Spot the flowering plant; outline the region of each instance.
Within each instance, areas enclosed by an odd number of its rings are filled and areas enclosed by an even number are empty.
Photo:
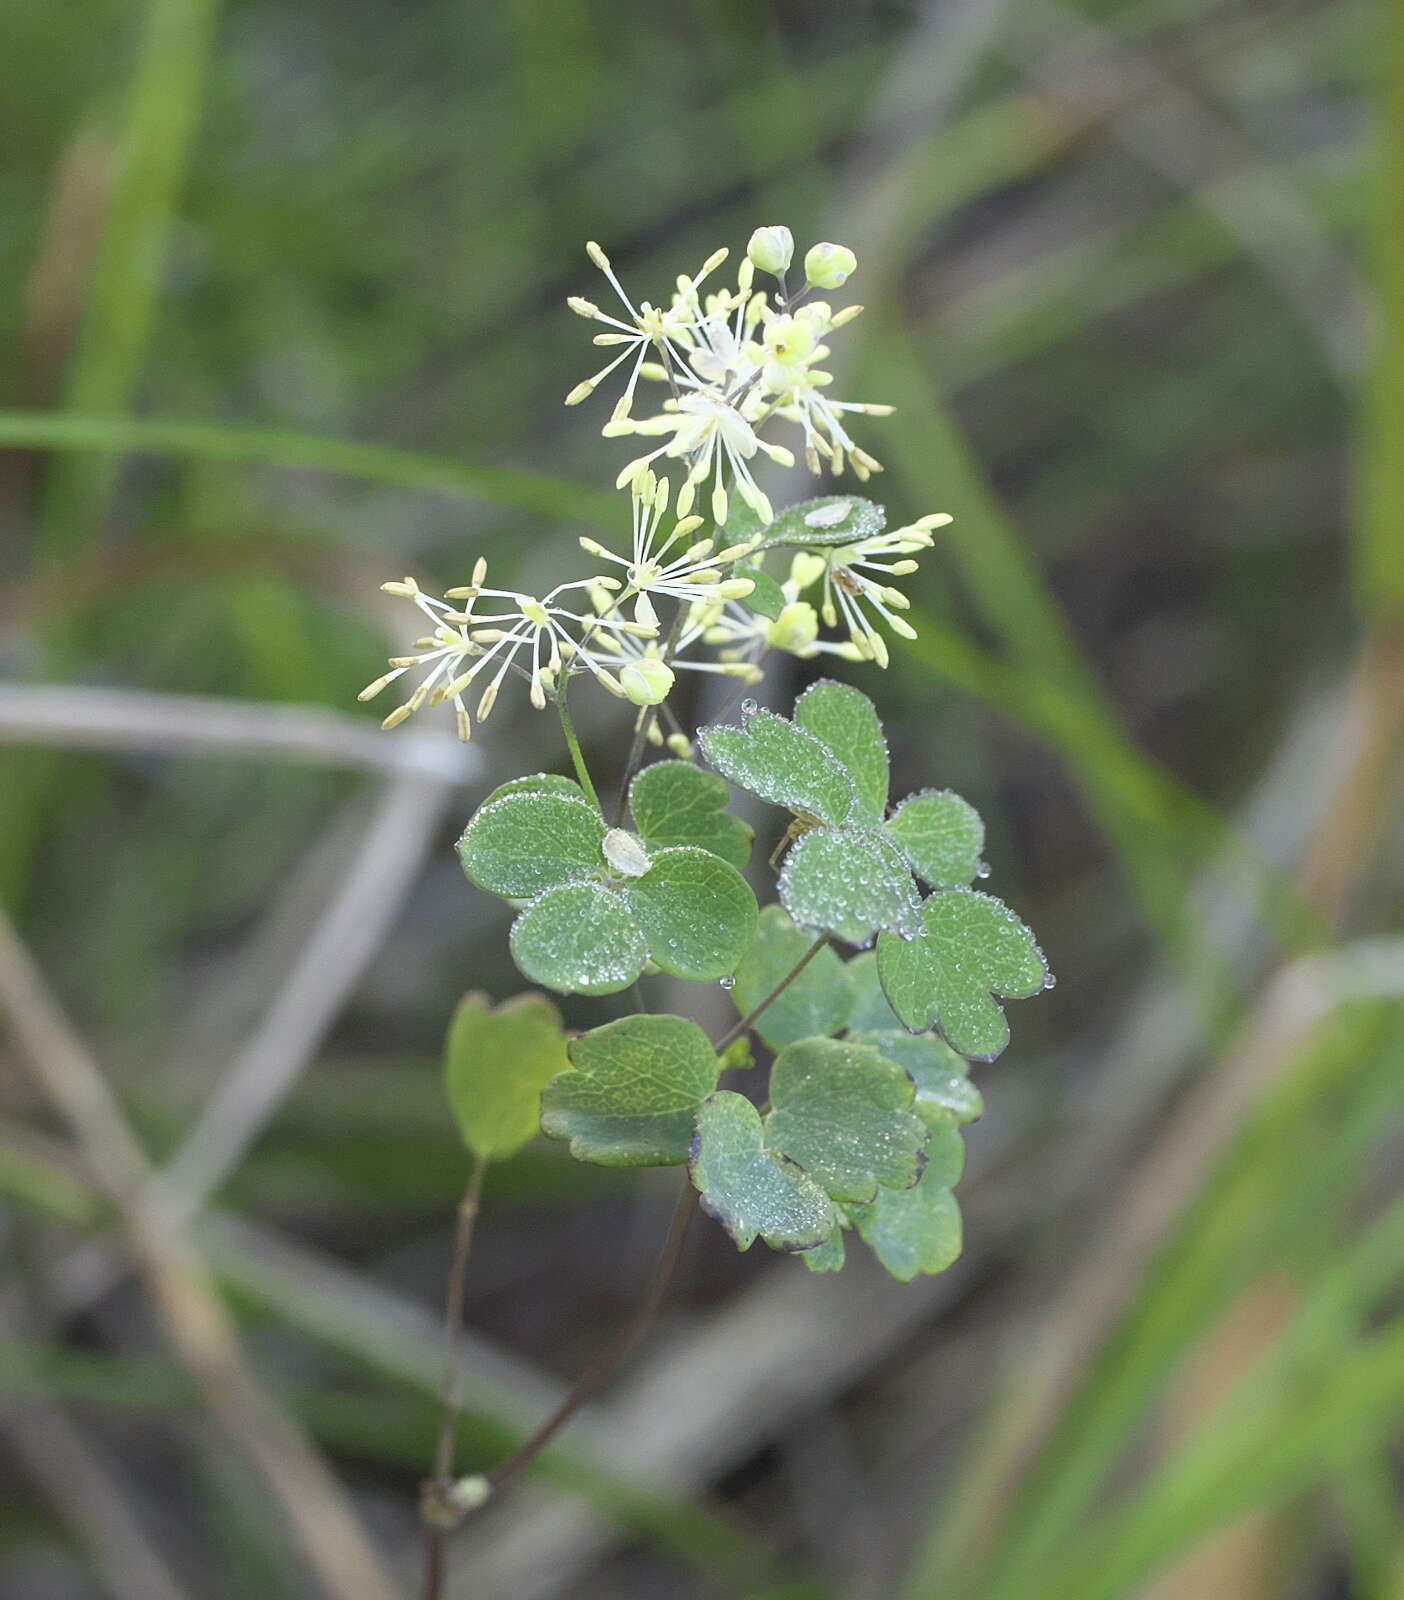
[[[856,271],[854,252],[828,242],[811,247],[792,289],[793,238],[783,226],[756,230],[732,287],[708,287],[727,258],[720,249],[661,306],[631,300],[599,245],[587,246],[623,312],[570,298],[611,358],[565,398],[578,405],[618,375],[623,385],[602,435],[659,440],[617,474],[630,499],[628,548],[579,541],[601,569],[536,596],[488,586],[481,559],[466,585],[435,598],[409,578],[383,585],[418,608],[429,629],[362,694],[369,699],[409,672],[419,681],[383,724],[390,729],[424,706],[453,702],[461,739],[488,717],[509,674],[524,680],[531,705],[558,712],[575,776],[541,773],[502,784],[473,814],[457,847],[469,881],[514,905],[510,952],[526,979],[559,994],[633,992],[633,1013],[571,1037],[545,996],[527,996],[493,1011],[478,995],[464,1001],[448,1034],[448,1093],[476,1164],[461,1215],[448,1319],[456,1329],[468,1243],[486,1162],[512,1154],[538,1130],[568,1142],[577,1159],[611,1167],[680,1166],[689,1174],[670,1244],[647,1305],[655,1306],[696,1199],[744,1251],[759,1238],[818,1272],[842,1268],[850,1231],[901,1281],[947,1268],[960,1251],[960,1219],[952,1191],[963,1167],[962,1127],[982,1111],[968,1063],[993,1059],[1009,1039],[1000,999],[1032,995],[1052,981],[1033,935],[1000,901],[972,885],[985,876],[983,826],[972,806],[949,790],[923,790],[890,809],[888,752],[875,705],[856,687],[823,678],[801,693],[788,718],[741,699],[740,717],[688,733],[669,704],[679,670],[715,673],[755,687],[770,652],[888,665],[887,635],[914,637],[899,587],[949,517],[937,513],[889,531],[883,507],[851,493],[827,493],[778,511],[754,475],[760,458],[792,467],[795,453],[766,435],[790,427],[809,471],[868,480],[881,464],[849,435],[847,419],[892,408],[830,398],[829,341],[861,312],[824,300]],[[530,1442],[486,1477],[453,1478],[454,1386],[449,1380],[439,1460],[425,1493],[432,1595],[443,1530],[526,1463],[622,1356],[636,1327]],[[606,815],[567,708],[572,680],[583,676],[639,708],[616,809]],[[740,1018],[716,1041],[689,1017],[649,1012],[638,983],[652,974],[724,985]],[[748,880],[753,830],[728,810],[728,783],[790,814],[773,856],[778,903],[761,911]],[[720,1079],[753,1063],[752,1040],[774,1055],[761,1105]],[[663,396],[652,414],[634,415],[648,385]],[[641,764],[649,747],[666,746],[666,758]]]

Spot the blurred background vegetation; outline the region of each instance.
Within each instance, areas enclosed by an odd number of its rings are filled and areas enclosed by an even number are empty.
[[[429,719],[383,737],[353,698],[404,634],[375,585],[404,572],[446,586],[487,555],[496,580],[529,587],[575,573],[575,534],[620,528],[599,406],[560,407],[590,356],[564,295],[600,292],[582,242],[600,239],[640,296],[765,222],[856,247],[863,303],[844,391],[900,408],[864,433],[894,517],[949,509],[956,524],[914,584],[920,635],[875,686],[894,741],[894,790],[950,783],[987,815],[996,886],[1043,936],[1059,989],[1014,1013],[1015,1044],[980,1076],[989,1112],[970,1140],[964,1259],[946,1276],[902,1289],[861,1267],[821,1279],[697,1227],[662,1324],[625,1375],[516,1491],[454,1536],[456,1596],[797,1595],[929,1600],[1241,1600],[1404,1595],[1397,1449],[1403,1432],[1404,814],[1404,25],[1390,0],[751,0],[412,0],[73,0],[0,12],[0,896],[15,931],[0,938],[0,1593],[15,1600],[407,1594],[414,1584],[416,1488],[432,1457],[442,1284],[465,1163],[438,1082],[442,1029],[464,989],[512,994],[504,909],[464,884],[450,844],[492,784],[560,760],[548,721],[501,709],[465,753]],[[469,1286],[462,1470],[488,1465],[538,1420],[628,1315],[663,1236],[672,1188],[578,1167],[541,1141],[492,1175]],[[591,762],[607,765],[628,721],[581,696]]]

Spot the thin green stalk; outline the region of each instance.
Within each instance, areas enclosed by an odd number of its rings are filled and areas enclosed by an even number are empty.
[[[741,1018],[716,1042],[715,1049],[719,1055],[753,1025],[759,1017],[799,976],[807,966],[831,941],[833,936],[831,932],[825,932],[819,936],[795,965],[780,981],[751,1011]]]
[[[580,744],[567,706],[566,687],[564,682],[555,697],[558,714],[580,785],[596,808],[602,810],[598,796],[588,771]]]

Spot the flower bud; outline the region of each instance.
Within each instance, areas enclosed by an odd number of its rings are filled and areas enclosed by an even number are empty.
[[[856,258],[853,252],[845,246],[824,242],[811,247],[805,258],[806,279],[809,284],[826,290],[840,288],[856,269]]]
[[[785,226],[771,226],[755,229],[748,244],[747,255],[756,268],[777,277],[788,269],[793,259],[794,243],[791,231]]]
[[[618,679],[628,699],[640,706],[656,705],[664,700],[673,687],[675,676],[671,669],[661,660],[647,657],[623,666]]]

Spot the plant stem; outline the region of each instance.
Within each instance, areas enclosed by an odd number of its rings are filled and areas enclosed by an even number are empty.
[[[466,1191],[458,1207],[455,1239],[446,1298],[444,1334],[445,1357],[442,1390],[442,1415],[432,1477],[424,1487],[422,1514],[425,1537],[425,1600],[439,1600],[444,1585],[447,1495],[452,1483],[454,1451],[461,1401],[457,1349],[463,1318],[463,1295],[470,1250],[488,1161],[480,1155],[475,1161]]]
[[[564,1400],[530,1439],[486,1475],[494,1492],[525,1469],[586,1402],[608,1383],[655,1316],[679,1260],[685,1234],[695,1208],[695,1194],[689,1181],[685,1181],[672,1219],[669,1234],[645,1297],[624,1329],[602,1355],[587,1370]]]
[[[740,1019],[716,1042],[715,1049],[719,1054],[751,1027],[757,1018],[775,1001],[806,967],[830,942],[833,936],[831,932],[825,932],[819,936],[791,970],[750,1012]]]
[[[616,812],[614,826],[622,827],[630,784],[641,759],[650,727],[657,714],[657,706],[644,708],[638,720],[623,775]],[[688,607],[679,603],[659,658],[667,664],[681,634]]]
[[[599,799],[589,774],[567,705],[566,686],[563,682],[555,698],[559,717],[580,785],[592,803],[601,810]]]

